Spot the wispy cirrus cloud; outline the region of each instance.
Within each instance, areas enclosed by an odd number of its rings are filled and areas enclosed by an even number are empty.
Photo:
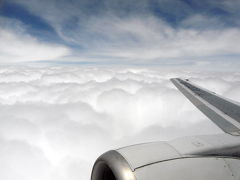
[[[146,60],[176,58],[192,58],[197,57],[218,56],[236,54],[240,54],[239,43],[239,39],[238,39],[240,32],[238,28],[216,29],[201,30],[195,29],[189,29],[181,28],[175,29],[163,21],[152,16],[144,17],[136,17],[120,18],[110,16],[112,17],[101,18],[101,20],[94,18],[89,20],[88,24],[90,32],[89,34],[97,34],[99,39],[95,41],[89,41],[85,46],[89,48],[93,47],[94,50],[92,54],[106,56],[110,56],[130,59],[128,60],[138,61],[142,59]],[[76,41],[81,43],[82,37],[77,35],[75,39]],[[89,37],[87,36],[82,38]],[[86,40],[82,42],[88,41]]]
[[[234,1],[226,1],[222,0],[217,2],[202,1],[200,4],[198,1],[177,1],[173,0],[169,1],[113,1],[105,0],[100,2],[94,1],[57,1],[53,0],[49,1],[27,1],[23,0],[19,1],[11,0],[10,3],[20,6],[28,12],[29,16],[39,17],[47,26],[52,28],[57,35],[62,39],[62,43],[70,48],[73,52],[66,58],[59,58],[64,61],[110,62],[125,63],[142,63],[165,62],[171,60],[176,62],[180,60],[187,59],[191,62],[210,61],[213,56],[216,61],[223,58],[236,60],[239,56],[240,52],[239,45],[239,15],[235,8],[240,5]],[[33,27],[38,25],[32,23]],[[19,18],[21,21],[21,12]]]
[[[1,17],[0,20],[1,27],[0,28],[0,63],[5,63],[35,61],[49,60],[53,60],[70,54],[70,48],[63,45],[55,44],[57,43],[45,42],[41,41],[37,38],[27,33],[26,29],[26,25],[25,25],[20,21],[14,19]]]

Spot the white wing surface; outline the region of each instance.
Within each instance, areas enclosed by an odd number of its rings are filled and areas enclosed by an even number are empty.
[[[194,105],[210,119],[219,127],[224,131],[232,135],[240,135],[240,106],[232,101],[218,95],[214,93],[204,89],[192,83],[188,80],[184,80],[179,78],[178,78],[171,79],[172,82]]]

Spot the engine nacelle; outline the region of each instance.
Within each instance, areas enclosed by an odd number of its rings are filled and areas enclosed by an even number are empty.
[[[100,156],[96,161],[94,165],[91,177],[91,180],[136,180],[132,170],[131,169],[127,161],[126,160],[119,152],[112,150],[113,151],[109,151]]]
[[[91,180],[155,180],[159,179],[164,180],[180,179],[187,180],[227,180],[233,180],[240,179],[240,160],[238,155],[234,156],[236,151],[239,152],[239,148],[235,149],[231,148],[232,143],[236,145],[236,141],[240,143],[239,138],[235,138],[227,135],[221,136],[204,136],[184,138],[168,142],[158,142],[135,145],[122,148],[106,152],[96,160],[92,171]],[[228,140],[229,144],[223,143],[221,142],[227,142],[223,138],[232,138]],[[216,144],[213,146],[213,141]],[[219,151],[219,154],[215,153]]]

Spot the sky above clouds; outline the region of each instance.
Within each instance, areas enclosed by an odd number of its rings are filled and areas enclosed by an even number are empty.
[[[196,0],[109,0],[80,0],[82,1],[74,0],[69,1],[63,0],[44,0],[40,1],[32,0],[4,0],[1,2],[0,17],[0,43],[1,51],[0,62],[6,62],[38,61],[71,62],[79,62],[101,64],[117,63],[118,64],[146,64],[187,63],[189,64],[204,61],[210,62],[215,61],[229,63],[238,61],[240,51],[239,44],[240,40],[239,19],[239,14],[240,2],[233,0],[228,0],[212,1],[204,0],[200,2]]]
[[[131,144],[171,139],[186,136],[202,134],[218,134],[223,132],[195,108],[170,82],[170,78],[181,77],[188,78],[195,83],[224,96],[240,102],[240,63],[239,59],[240,55],[240,2],[235,0],[202,1],[196,0],[0,0],[0,172],[0,179],[7,180],[85,180],[89,179],[93,163],[98,156],[106,151]]]

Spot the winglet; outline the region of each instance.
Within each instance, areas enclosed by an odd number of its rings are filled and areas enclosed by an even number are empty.
[[[240,106],[224,98],[219,96],[214,93],[204,89],[192,83],[187,79],[184,80],[179,78],[172,78],[174,79],[170,79],[175,86],[192,102],[195,106],[211,120],[220,128],[225,132],[229,134],[239,136],[240,134]]]

